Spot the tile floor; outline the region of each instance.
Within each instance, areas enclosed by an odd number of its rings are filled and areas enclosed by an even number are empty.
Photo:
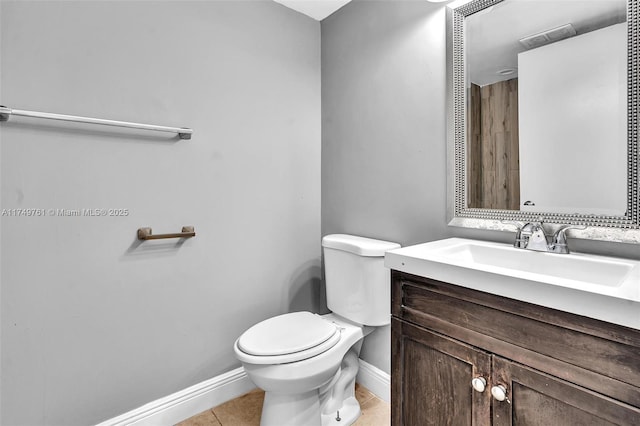
[[[257,389],[246,394],[190,418],[178,424],[177,426],[259,426],[261,412],[264,396],[264,391]],[[377,397],[364,387],[356,384],[356,397],[361,406],[362,414],[353,426],[390,426],[390,405]]]

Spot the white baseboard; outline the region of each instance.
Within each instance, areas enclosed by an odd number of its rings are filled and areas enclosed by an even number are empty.
[[[360,367],[356,378],[356,382],[365,387],[379,398],[387,402],[390,402],[390,388],[391,382],[390,375],[376,367],[360,359],[359,361]]]
[[[254,389],[255,385],[250,381],[242,367],[236,369],[200,383],[173,394],[149,403],[131,411],[98,424],[97,426],[154,426],[173,425],[211,408],[233,399]],[[390,375],[366,362],[359,359],[360,366],[356,381],[384,401],[390,402]]]
[[[130,425],[141,426],[147,426],[174,425],[201,412],[235,398],[255,388],[254,384],[250,381],[242,367],[236,369],[197,384],[168,396],[149,403],[129,412],[101,423],[96,426],[126,426]]]

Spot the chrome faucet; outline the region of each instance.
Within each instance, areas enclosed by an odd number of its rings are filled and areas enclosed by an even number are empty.
[[[567,241],[566,231],[569,229],[585,229],[584,225],[580,227],[569,225],[560,227],[555,233],[549,234],[545,231],[542,218],[537,222],[531,222],[524,224],[517,222],[504,222],[515,225],[517,228],[516,237],[514,243],[514,247],[522,249],[526,249],[535,251],[548,252],[562,254],[566,254],[570,253]]]
[[[544,229],[542,220],[539,222],[534,222],[526,224],[531,227],[531,233],[526,244],[525,249],[544,252],[549,251],[549,237],[546,233]]]

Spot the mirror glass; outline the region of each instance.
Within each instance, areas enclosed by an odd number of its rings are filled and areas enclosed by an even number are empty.
[[[452,225],[478,227],[478,221],[534,220],[542,215],[550,222],[631,229],[638,230],[638,165],[637,122],[629,119],[637,109],[638,66],[630,48],[637,40],[637,4],[623,0],[474,0],[458,6],[454,4],[448,9],[448,73],[450,93],[449,144],[454,167],[449,179],[453,182],[452,215],[454,219],[475,219],[474,226],[469,221],[453,220]]]
[[[626,128],[627,94],[627,32],[625,0],[552,1],[544,0],[505,0],[469,16],[465,19],[465,46],[467,105],[467,170],[468,208],[481,208],[617,215],[625,215],[627,201],[626,186],[627,139]]]

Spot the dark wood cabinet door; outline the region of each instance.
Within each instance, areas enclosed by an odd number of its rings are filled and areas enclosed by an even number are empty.
[[[491,370],[491,355],[465,344],[400,320],[392,318],[392,426],[482,426],[490,424],[490,412],[491,398],[488,384]],[[487,389],[483,392],[475,391],[471,384],[475,377],[484,377],[487,381]]]
[[[493,404],[493,425],[498,426],[510,425],[521,426],[577,426],[640,425],[640,409],[631,406],[563,380],[498,357],[494,355],[493,360],[492,386],[502,384],[507,390],[507,400],[500,402],[494,399]]]

